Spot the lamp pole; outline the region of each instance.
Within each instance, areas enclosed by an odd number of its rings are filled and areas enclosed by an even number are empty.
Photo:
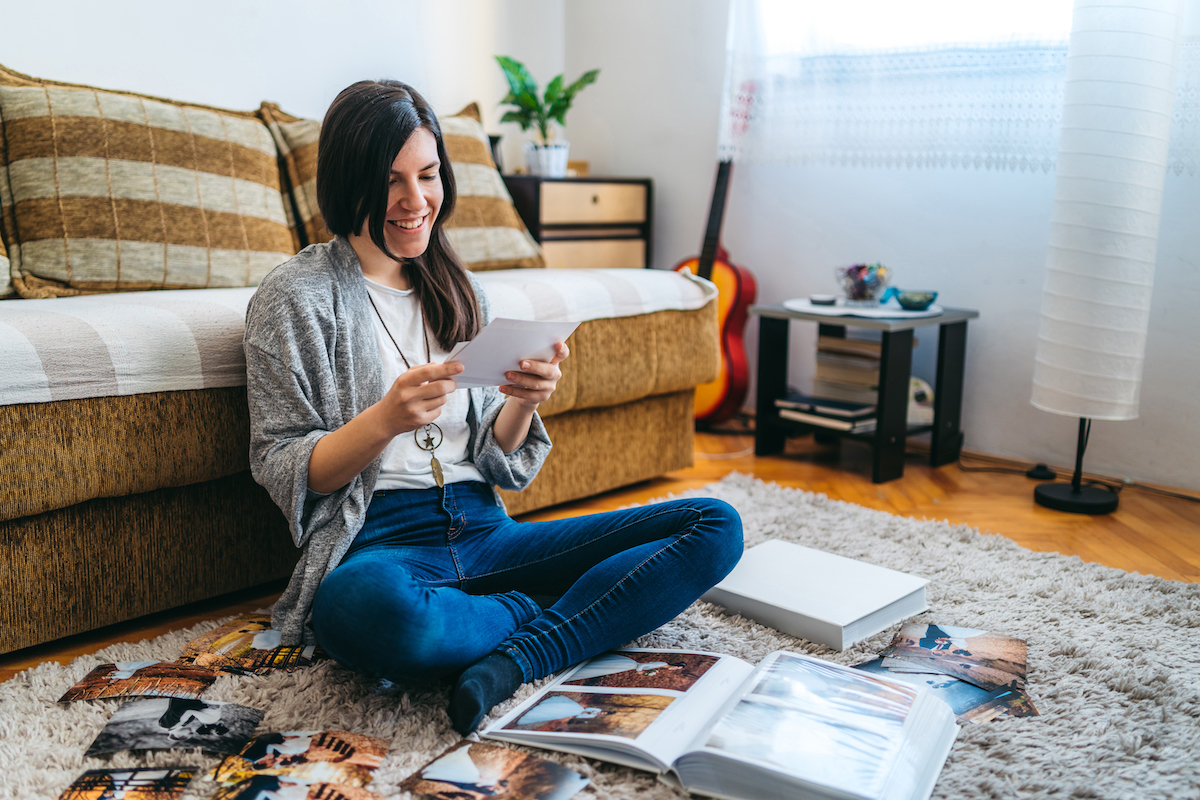
[[[1090,431],[1090,419],[1080,417],[1074,475],[1070,484],[1058,483],[1048,483],[1037,486],[1034,493],[1035,502],[1048,508],[1072,513],[1095,514],[1111,513],[1118,508],[1118,494],[1106,488],[1093,485],[1084,486],[1082,482],[1082,471],[1083,457]]]

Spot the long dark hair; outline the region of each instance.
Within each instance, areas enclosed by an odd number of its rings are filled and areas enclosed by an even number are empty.
[[[360,81],[339,92],[325,116],[319,137],[316,188],[319,208],[330,233],[346,237],[366,229],[372,241],[390,258],[402,263],[435,340],[443,350],[450,350],[457,342],[472,339],[481,327],[481,315],[473,287],[445,232],[444,223],[454,211],[457,194],[453,173],[437,118],[429,104],[415,89],[397,80]],[[427,252],[413,259],[403,259],[390,251],[384,233],[391,165],[411,134],[420,127],[432,132],[436,142],[444,199],[432,226]]]

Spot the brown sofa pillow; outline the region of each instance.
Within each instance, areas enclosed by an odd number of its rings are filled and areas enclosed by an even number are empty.
[[[2,239],[0,239],[0,299],[4,299],[15,295],[15,290],[12,285],[10,274],[11,265],[4,245]]]
[[[0,299],[17,296],[15,288],[12,283],[11,276],[15,254],[15,240],[11,237],[14,227],[12,213],[12,200],[9,187],[7,167],[7,150],[2,113],[0,113]]]
[[[521,220],[492,158],[487,137],[481,126],[478,106],[472,103],[456,114],[440,118],[447,153],[454,171],[458,193],[457,208],[446,224],[446,231],[467,269],[480,270],[545,266],[540,249]],[[260,113],[275,139],[286,167],[286,178],[293,191],[296,238],[301,245],[327,241],[333,237],[325,228],[316,200],[316,166],[320,122],[289,116],[273,104],[264,103]]]
[[[452,163],[458,194],[456,210],[445,227],[456,250],[468,268],[474,270],[545,267],[541,249],[531,236],[516,211],[511,197],[493,160],[488,138],[482,127],[478,104],[471,103],[456,114],[440,119],[447,153]]]
[[[236,112],[127,93],[32,78],[0,67],[0,124],[3,128],[4,169],[0,173],[4,227],[10,239],[13,283],[23,297],[45,297],[123,290],[251,286],[295,251],[279,180],[278,153],[270,134],[254,112]]]

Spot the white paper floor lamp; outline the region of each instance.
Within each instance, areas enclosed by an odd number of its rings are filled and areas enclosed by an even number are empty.
[[[1117,495],[1105,489],[1081,485],[1082,461],[1091,419],[1128,420],[1138,417],[1139,394],[1152,288],[1182,25],[1182,0],[1076,0],[1070,39],[1048,261],[1033,382],[1032,404],[1039,409],[1080,418],[1074,479],[1071,484],[1043,484],[1035,489],[1035,500],[1046,507],[1079,513],[1109,513],[1117,507]]]

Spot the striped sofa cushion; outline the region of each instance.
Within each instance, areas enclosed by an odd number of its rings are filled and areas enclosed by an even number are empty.
[[[440,120],[447,153],[452,163],[458,194],[457,208],[445,227],[450,239],[466,265],[473,270],[544,267],[541,249],[532,238],[516,211],[509,193],[493,160],[488,138],[482,127],[478,104],[472,103],[458,113]]]
[[[0,299],[16,296],[16,291],[11,279],[12,259],[16,249],[16,244],[13,236],[14,226],[12,212],[12,201],[9,192],[6,155],[7,149],[2,114],[0,114]],[[1,75],[4,68],[0,68]]]
[[[488,139],[481,125],[478,106],[472,103],[457,114],[440,118],[446,148],[456,180],[458,200],[454,215],[447,221],[446,230],[464,265],[474,271],[497,269],[545,267],[541,249],[529,234],[514,207],[510,196],[492,158]],[[293,212],[297,220],[295,234],[301,245],[327,241],[332,237],[325,228],[316,200],[316,168],[320,123],[286,114],[272,104],[264,104],[260,112],[272,133],[283,158],[294,201]]]
[[[290,205],[293,238],[301,249],[310,244],[326,242],[333,238],[326,228],[317,202],[316,185],[317,154],[320,123],[313,120],[291,116],[272,103],[262,103],[259,114],[272,136],[280,154],[283,167],[284,191]]]
[[[46,297],[119,290],[254,286],[269,270],[296,252],[280,185],[278,155],[272,137],[254,112],[235,112],[31,78],[0,68],[0,123],[4,133],[0,199],[4,204],[5,230],[12,224],[12,280],[23,297]]]
[[[0,299],[12,296],[16,293],[11,282],[10,271],[11,267],[4,241],[2,223],[0,223]]]

